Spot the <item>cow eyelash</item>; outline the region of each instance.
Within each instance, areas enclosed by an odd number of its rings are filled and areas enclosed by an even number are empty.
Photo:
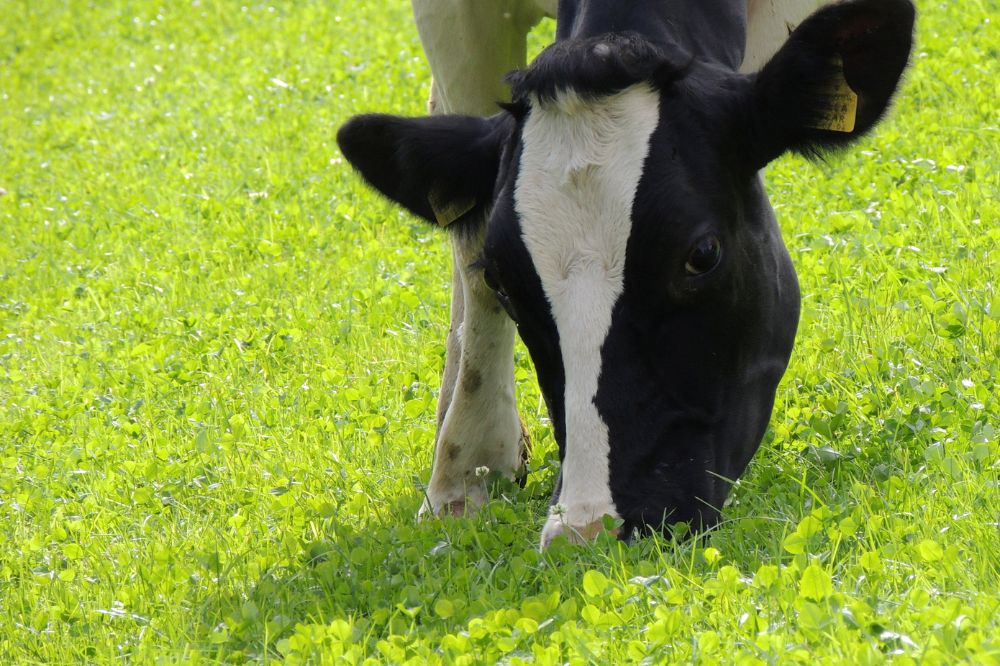
[[[483,269],[483,280],[486,285],[496,296],[499,301],[506,306],[510,301],[509,297],[501,285],[500,286],[492,272],[487,269]]]
[[[514,317],[511,299],[503,288],[498,282],[486,259],[483,256],[470,266],[470,268],[482,271],[483,279],[484,284],[492,291],[498,302],[512,319],[516,319]]]
[[[492,291],[496,292],[500,290],[498,284],[491,268],[491,265],[485,256],[481,256],[469,265],[469,270],[482,272],[484,282]]]
[[[490,262],[483,256],[480,257],[470,264],[469,263],[468,269],[470,272],[474,271],[478,271],[482,273],[484,282],[491,290],[496,291],[497,289],[494,285],[497,283],[490,269]]]
[[[504,310],[510,319],[516,323],[517,325],[518,321],[515,316],[512,303],[508,295],[502,288],[492,290],[497,301]]]

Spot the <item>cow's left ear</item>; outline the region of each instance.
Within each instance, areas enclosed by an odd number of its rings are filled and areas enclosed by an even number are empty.
[[[749,117],[743,127],[748,143],[746,147],[756,170],[789,149],[810,155],[848,144],[870,130],[885,112],[907,65],[912,43],[915,9],[910,0],[845,0],[820,9],[799,25],[779,51],[756,76],[751,88],[749,105],[741,105]]]
[[[449,115],[420,118],[405,118],[378,114],[355,116],[339,129],[337,139],[341,152],[373,187],[415,214],[441,226],[447,226],[489,204],[492,200],[502,147],[513,126],[508,114],[502,113],[489,118]]]

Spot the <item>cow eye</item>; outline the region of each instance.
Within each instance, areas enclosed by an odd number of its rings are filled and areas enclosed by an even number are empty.
[[[721,258],[721,245],[719,240],[715,235],[706,236],[699,240],[691,250],[688,256],[685,266],[686,272],[690,275],[701,275],[710,271],[717,266]]]

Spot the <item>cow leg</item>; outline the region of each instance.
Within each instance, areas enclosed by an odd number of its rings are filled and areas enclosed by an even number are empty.
[[[429,513],[461,515],[480,506],[487,498],[486,473],[495,472],[513,479],[523,466],[527,442],[515,403],[513,351],[516,329],[483,281],[481,271],[468,268],[478,258],[484,229],[472,238],[456,238],[453,243],[456,280],[453,302],[453,321],[448,340],[446,365],[438,409],[439,426],[431,477],[421,514]]]
[[[517,412],[514,393],[513,347],[515,338],[514,326],[484,283],[481,271],[470,267],[481,255],[486,228],[483,223],[477,232],[452,233],[453,257],[453,284],[451,323],[446,345],[446,360],[437,412],[438,428],[431,478],[421,513],[462,515],[486,502],[486,470],[514,478],[523,466],[528,438]],[[544,14],[534,3],[523,0],[413,0],[414,15],[434,78],[429,105],[431,113],[491,114],[497,111],[496,103],[509,97],[501,78],[507,71],[525,65],[527,32]]]
[[[451,403],[457,381],[462,353],[462,347],[460,338],[461,326],[464,319],[464,292],[462,280],[462,274],[459,268],[460,263],[453,246],[452,257],[453,261],[452,280],[451,315],[451,322],[446,340],[446,354],[441,386],[437,408],[437,431],[440,432]]]
[[[526,57],[526,37],[529,30],[544,16],[553,12],[556,3],[550,0],[412,0],[417,27],[434,77],[431,99],[432,112],[490,115],[498,111],[495,103],[510,97],[502,78],[507,71],[524,66]]]

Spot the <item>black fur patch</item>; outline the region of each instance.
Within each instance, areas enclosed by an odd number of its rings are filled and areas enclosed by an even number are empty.
[[[523,100],[533,96],[543,102],[554,100],[560,92],[573,91],[586,99],[616,93],[640,82],[647,81],[661,88],[666,88],[686,75],[693,58],[678,47],[665,47],[651,42],[636,32],[605,33],[600,36],[557,41],[548,47],[524,70],[515,70],[507,75],[506,80],[511,86],[514,100]]]

